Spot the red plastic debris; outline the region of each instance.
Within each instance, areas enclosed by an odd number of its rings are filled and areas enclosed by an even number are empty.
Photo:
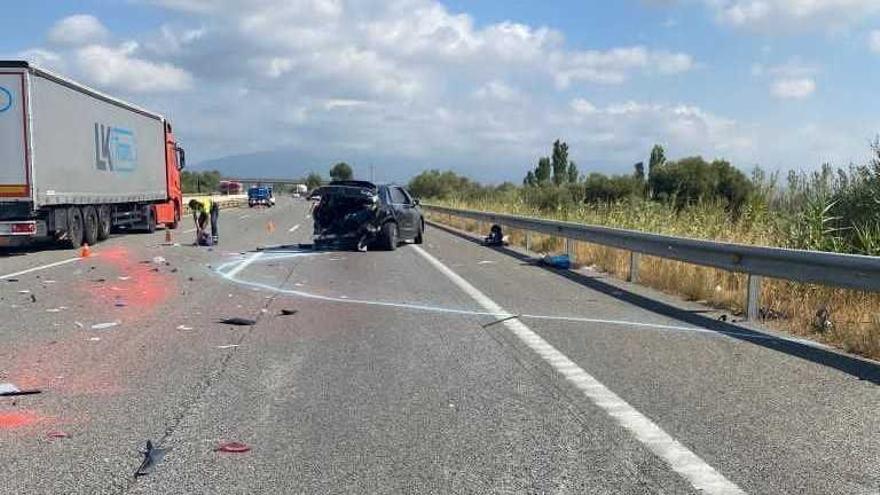
[[[51,431],[47,433],[47,437],[51,439],[57,439],[68,438],[71,436],[67,433],[62,431]]]
[[[232,442],[228,442],[222,443],[214,450],[219,452],[234,453],[244,453],[250,451],[251,447],[243,443],[234,441]]]

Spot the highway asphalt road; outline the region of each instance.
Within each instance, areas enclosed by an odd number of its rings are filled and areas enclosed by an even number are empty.
[[[880,368],[875,364],[713,320],[696,307],[589,271],[560,272],[544,269],[520,253],[482,248],[467,237],[430,227],[423,246],[406,245],[394,252],[314,252],[293,248],[255,251],[260,246],[308,242],[312,230],[304,201],[281,200],[276,208],[221,212],[222,244],[212,250],[191,246],[193,233],[175,232],[179,246],[164,246],[164,233],[118,236],[96,247],[92,257],[81,260],[66,250],[33,250],[0,257],[0,381],[42,390],[42,394],[0,400],[0,493],[635,493],[880,494]],[[147,439],[168,452],[149,475],[135,478]],[[218,445],[231,440],[251,446],[247,453],[217,452]],[[230,326],[217,321],[228,316],[255,319],[254,326]]]

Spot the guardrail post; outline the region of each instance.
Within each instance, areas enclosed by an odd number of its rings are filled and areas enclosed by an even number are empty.
[[[628,281],[634,283],[639,283],[639,271],[640,253],[631,250],[630,255],[630,265],[629,272]]]
[[[531,231],[526,230],[528,231],[525,231],[525,247],[527,251],[532,251],[531,247]]]
[[[760,298],[762,277],[758,275],[748,274],[748,282],[746,308],[746,321],[758,321],[760,314]]]
[[[572,251],[573,245],[571,239],[565,237],[564,242],[564,248],[565,252],[568,256],[573,257],[573,253]]]

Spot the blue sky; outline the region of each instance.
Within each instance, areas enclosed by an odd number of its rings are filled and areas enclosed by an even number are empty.
[[[866,158],[869,140],[880,131],[874,96],[880,76],[880,3],[875,0],[677,0],[564,1],[486,0],[134,0],[126,1],[94,0],[77,2],[14,2],[0,20],[0,53],[5,57],[26,57],[96,87],[169,114],[196,162],[236,156],[223,162],[272,168],[267,173],[284,172],[283,167],[321,169],[331,160],[344,159],[362,168],[381,163],[390,179],[403,179],[427,167],[454,168],[486,181],[518,180],[557,137],[568,141],[582,169],[624,174],[647,154],[653,142],[664,144],[672,157],[696,154],[727,158],[745,170],[757,164],[769,169],[814,168],[826,161],[841,165]]]

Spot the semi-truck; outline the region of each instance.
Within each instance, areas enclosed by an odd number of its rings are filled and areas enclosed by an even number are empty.
[[[153,232],[160,223],[172,229],[178,226],[182,210],[180,171],[185,165],[185,152],[176,142],[170,122],[162,116],[98,91],[27,62],[0,60],[0,246],[18,246],[37,240],[55,240],[73,248],[107,239],[113,230]]]

